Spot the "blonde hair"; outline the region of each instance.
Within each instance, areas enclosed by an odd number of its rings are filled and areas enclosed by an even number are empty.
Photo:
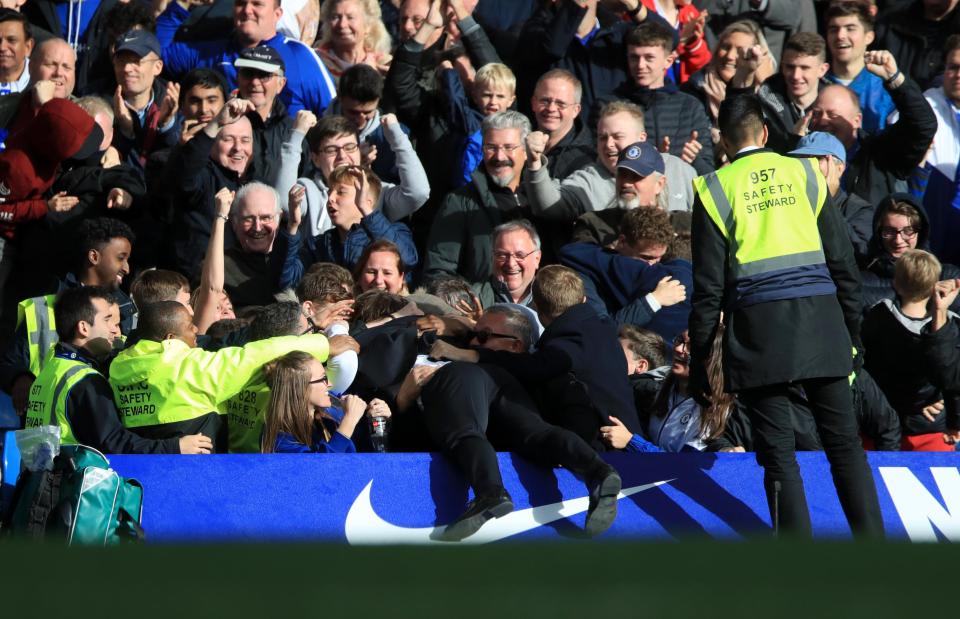
[[[313,358],[310,354],[300,351],[293,351],[265,365],[264,370],[270,390],[270,400],[267,409],[261,445],[261,453],[274,453],[274,448],[278,434],[283,431],[290,434],[299,442],[308,445],[312,445],[313,414],[309,399],[309,392],[311,376],[310,363]]]
[[[365,177],[367,182],[370,195],[375,205],[382,191],[382,182],[379,178],[371,169],[362,166],[342,165],[332,170],[326,182],[331,194],[335,187],[343,184],[353,187],[358,173],[362,173]]]
[[[615,100],[604,105],[601,109],[598,121],[613,115],[621,113],[625,113],[632,117],[637,124],[640,132],[646,132],[645,123],[645,116],[642,108],[636,104],[628,101],[619,100]]]
[[[572,306],[582,303],[585,295],[583,282],[577,272],[567,267],[559,265],[549,265],[539,270],[532,285],[532,297],[538,313],[552,320],[556,318]]]
[[[926,251],[917,249],[909,249],[895,263],[893,282],[894,289],[903,302],[915,302],[924,300],[930,297],[940,276],[942,267],[938,259],[932,254]]]
[[[507,90],[514,96],[516,89],[516,77],[512,70],[504,64],[500,63],[488,63],[482,67],[476,72],[474,80],[475,88],[480,88],[487,87]]]
[[[389,54],[392,46],[391,38],[383,23],[381,10],[379,4],[376,0],[326,0],[321,7],[321,30],[319,46],[328,46],[332,38],[332,32],[331,25],[334,9],[344,2],[352,1],[357,4],[364,16],[366,28],[363,44],[364,50],[385,54]]]

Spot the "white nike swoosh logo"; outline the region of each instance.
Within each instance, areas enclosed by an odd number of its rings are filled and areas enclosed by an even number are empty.
[[[409,528],[395,525],[384,520],[375,512],[370,499],[372,479],[354,501],[347,515],[345,525],[345,536],[350,545],[413,544],[448,544],[452,543],[438,539],[447,526]],[[501,540],[533,529],[543,525],[587,511],[589,507],[589,496],[514,511],[502,517],[489,521],[477,533],[460,542],[466,544],[484,544]],[[669,479],[624,489],[618,495],[617,500],[670,482],[675,479]]]

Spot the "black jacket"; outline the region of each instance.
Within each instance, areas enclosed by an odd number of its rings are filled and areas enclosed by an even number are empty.
[[[946,427],[960,428],[958,423],[960,398],[948,393],[942,393],[930,380],[930,369],[924,358],[920,335],[922,327],[929,319],[912,319],[905,317],[896,309],[900,306],[895,302],[887,300],[876,305],[867,312],[863,322],[862,335],[866,353],[865,367],[873,376],[900,418],[905,435],[911,436],[945,431]],[[945,414],[937,415],[932,423],[922,415],[923,408],[942,399],[945,403]]]
[[[879,233],[880,221],[888,209],[884,206],[892,200],[909,203],[916,209],[921,219],[921,223],[917,238],[917,249],[929,250],[928,239],[929,221],[925,210],[921,202],[909,194],[898,193],[891,195],[882,201],[874,213],[872,225],[872,234],[864,264],[861,270],[861,278],[863,293],[863,309],[864,313],[883,299],[894,299],[896,295],[893,286],[893,277],[896,260],[883,248]],[[960,268],[952,264],[942,263],[941,280],[960,277]],[[960,299],[957,299],[950,309],[955,312],[960,312]]]
[[[729,307],[726,303],[729,272],[727,241],[707,213],[698,195],[694,202],[692,226],[694,277],[693,308],[689,325],[691,344],[691,381],[701,389],[707,385],[706,364],[720,317],[720,312],[725,310],[724,363],[725,387],[728,392],[813,378],[848,376],[852,369],[851,344],[859,346],[861,295],[860,284],[851,246],[839,211],[828,195],[817,222],[827,266],[837,288],[837,296],[815,296],[773,301],[742,307]],[[741,155],[734,160],[770,151],[759,149]]]
[[[921,349],[926,361],[929,372],[928,376],[932,383],[942,390],[960,391],[960,328],[956,319],[951,319],[940,329],[936,331],[931,331],[928,325],[921,334]],[[955,426],[948,422],[948,426],[960,429],[960,425]],[[960,423],[955,420],[949,420],[955,423]]]
[[[886,15],[877,22],[875,30],[876,34],[875,40],[871,48],[890,51],[896,59],[899,69],[916,81],[923,90],[935,85],[942,76],[944,69],[944,60],[943,53],[947,37],[951,34],[960,32],[960,8],[954,8],[951,14],[942,22],[930,22],[923,18],[923,0],[915,0],[910,5]]]
[[[258,175],[263,178],[265,183],[272,186],[276,184],[280,168],[282,146],[288,138],[292,130],[293,120],[287,113],[287,106],[277,97],[267,119],[263,120],[258,113],[248,115],[253,127],[254,143],[254,160],[258,162]]]
[[[617,337],[617,325],[608,317],[602,317],[586,303],[569,308],[549,325],[540,338],[535,353],[514,353],[480,349],[480,362],[496,364],[506,369],[529,389],[538,394],[538,403],[545,418],[550,422],[573,431],[596,449],[603,449],[598,428],[609,423],[609,416],[615,416],[633,433],[642,433],[635,408],[624,355]]]
[[[72,431],[78,442],[108,454],[180,454],[178,438],[155,440],[140,437],[123,426],[118,416],[112,389],[97,364],[86,351],[64,343],[57,343],[56,348],[57,354],[75,354],[79,360],[86,362],[99,372],[89,375],[77,382],[70,390],[67,396],[66,407],[67,417]]]
[[[714,171],[714,153],[711,130],[711,122],[703,108],[693,95],[680,91],[674,83],[667,78],[664,87],[657,89],[639,87],[629,80],[622,82],[614,92],[614,99],[626,99],[639,105],[645,112],[644,125],[650,142],[659,147],[664,137],[668,137],[670,141],[670,153],[680,158],[685,143],[691,139],[691,132],[696,131],[702,148],[697,157],[691,164],[700,175]],[[599,106],[595,108],[594,120],[599,119]]]
[[[902,190],[904,184],[923,159],[937,131],[938,125],[936,117],[917,84],[908,77],[897,89],[887,89],[899,113],[899,119],[880,133],[875,135],[860,133],[858,149],[852,157],[848,157],[847,166],[842,185],[847,192],[857,194],[871,204],[876,204],[886,195]]]
[[[120,0],[101,0],[88,26],[84,39],[81,43],[84,50],[80,53],[75,70],[77,92],[84,94],[83,87],[111,77],[113,73],[112,64],[109,52],[110,46],[116,41],[110,40],[106,15]],[[23,5],[20,10],[32,24],[57,36],[62,37],[63,27],[56,9],[57,0],[33,0]]]
[[[215,195],[222,187],[236,192],[241,184],[255,180],[268,182],[261,174],[255,150],[251,163],[243,180],[236,173],[221,166],[210,157],[210,152],[215,140],[201,131],[185,144],[174,148],[167,165],[167,179],[170,187],[174,187],[174,218],[171,237],[172,247],[169,265],[184,274],[193,282],[198,281],[216,212]]]
[[[547,168],[551,177],[561,181],[570,174],[594,162],[597,156],[596,144],[592,136],[592,131],[578,118],[569,132],[547,153]]]
[[[855,258],[858,264],[863,264],[869,254],[870,241],[873,236],[874,214],[875,206],[854,194],[848,194],[840,189],[834,200],[842,215],[846,224],[847,233],[852,245]]]

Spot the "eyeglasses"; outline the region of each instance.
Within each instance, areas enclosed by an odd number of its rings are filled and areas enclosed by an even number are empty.
[[[250,215],[238,218],[242,225],[247,226],[254,226],[257,221],[259,221],[261,225],[268,225],[271,223],[275,222],[278,217],[277,213],[268,215]]]
[[[900,229],[889,227],[885,227],[880,230],[881,237],[885,239],[895,239],[898,235],[907,240],[914,238],[918,233],[918,231],[912,227],[907,227]]]
[[[471,338],[476,338],[479,344],[484,345],[491,339],[495,338],[519,340],[519,337],[513,335],[498,333],[487,330],[482,330],[478,331],[470,331],[469,334]]]
[[[689,337],[681,334],[675,337],[673,341],[673,348],[679,348],[683,351],[688,351],[690,344]]]
[[[496,155],[499,151],[503,151],[507,155],[512,155],[521,145],[502,145],[488,144],[484,143],[482,148],[485,154],[490,155]]]
[[[309,326],[304,331],[299,334],[301,335],[314,334],[323,332],[323,330],[320,326],[316,324],[312,317],[304,313]]]
[[[522,262],[528,257],[541,250],[539,249],[534,249],[525,253],[519,251],[514,253],[503,251],[494,251],[493,254],[495,260],[502,263],[508,261],[512,257],[518,262]]]
[[[266,84],[273,80],[278,74],[249,70],[242,70],[238,72],[238,76],[248,80],[259,80],[261,83]]]
[[[555,105],[558,111],[563,112],[563,111],[575,104],[565,102],[557,99],[553,99],[544,97],[537,99],[537,104],[541,107],[548,110],[551,105]]]
[[[323,384],[329,386],[329,380],[327,376],[327,375],[322,376],[322,377],[309,381],[309,384]]]
[[[353,153],[358,149],[359,145],[355,142],[353,142],[338,146],[332,145],[323,147],[320,149],[323,154],[330,156],[337,156],[341,151],[347,153]]]

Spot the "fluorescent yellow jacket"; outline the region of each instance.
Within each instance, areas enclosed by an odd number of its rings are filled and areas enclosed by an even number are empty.
[[[62,357],[53,354],[46,363],[31,387],[27,407],[25,426],[31,428],[43,425],[57,425],[60,429],[61,444],[69,445],[78,444],[67,417],[66,404],[71,388],[90,374],[98,374],[95,369],[75,355]]]
[[[329,351],[326,337],[320,333],[300,336],[285,336],[250,343],[242,347],[228,347],[215,352],[190,347],[179,339],[159,341],[142,340],[119,354],[111,365],[109,379],[122,423],[130,429],[189,420],[215,412],[223,414],[225,401],[240,392],[264,364],[295,350],[307,352],[322,362],[326,360]]]

